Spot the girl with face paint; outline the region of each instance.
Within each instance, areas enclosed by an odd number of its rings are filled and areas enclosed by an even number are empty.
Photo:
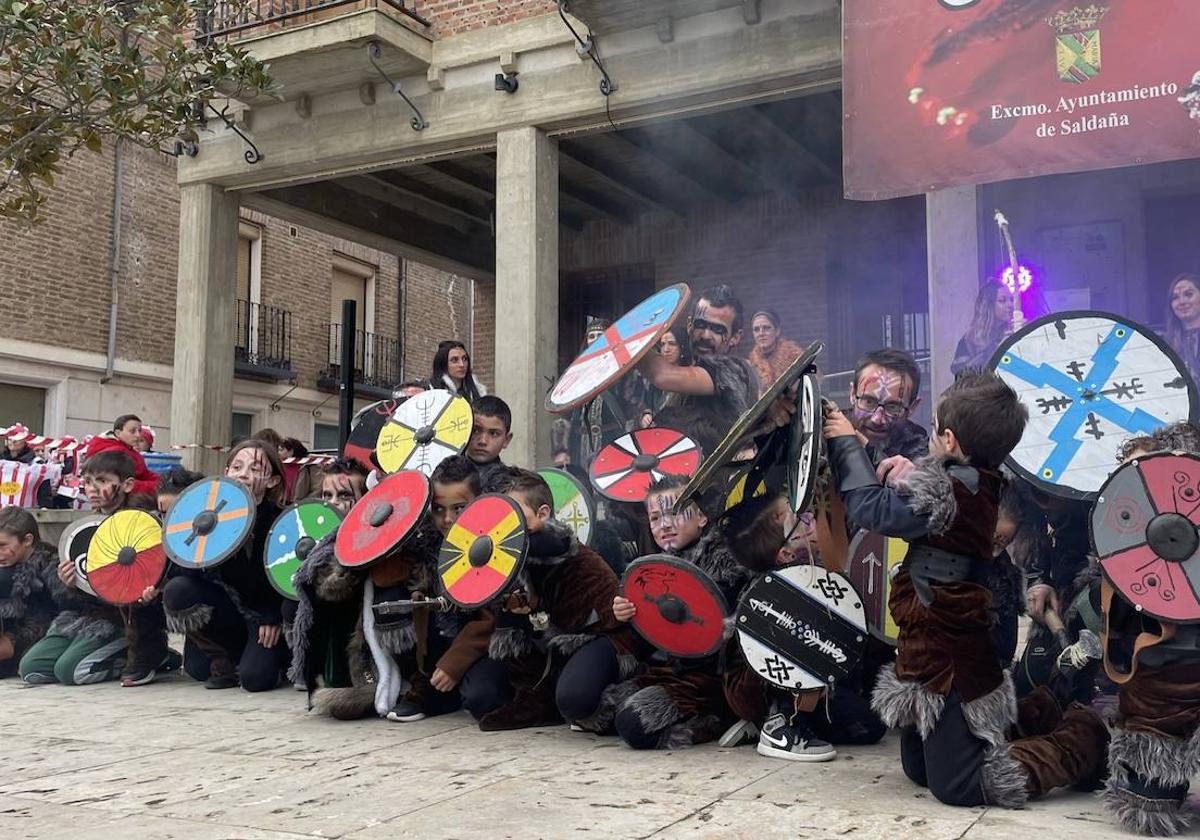
[[[229,453],[224,476],[245,486],[257,506],[252,534],[236,554],[215,567],[201,571],[185,570],[167,582],[162,593],[169,628],[185,635],[184,670],[211,690],[241,685],[246,691],[265,691],[277,687],[290,655],[282,636],[282,598],[268,580],[263,560],[264,547],[271,527],[279,513],[283,498],[283,469],[275,447],[264,441],[253,439],[243,441]]]

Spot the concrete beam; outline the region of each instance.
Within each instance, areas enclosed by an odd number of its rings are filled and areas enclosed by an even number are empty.
[[[331,177],[361,170],[411,164],[438,154],[451,154],[491,147],[498,131],[534,124],[552,134],[598,129],[607,124],[606,101],[596,90],[596,69],[564,48],[562,57],[546,55],[546,68],[522,72],[520,92],[513,96],[498,96],[489,87],[476,82],[452,85],[449,73],[444,91],[416,92],[415,101],[431,124],[422,132],[397,129],[408,125],[410,113],[398,96],[381,99],[373,108],[362,107],[354,93],[314,98],[312,118],[301,121],[290,107],[269,106],[256,126],[255,140],[266,158],[254,167],[243,161],[241,140],[225,131],[203,137],[199,157],[180,161],[179,182],[215,181],[227,187],[250,188]],[[622,52],[613,38],[606,53],[607,67],[621,89],[609,102],[613,119],[619,122],[699,112],[830,86],[840,79],[841,43],[838,8],[805,3],[799,13],[787,13],[750,28],[737,19],[736,26],[689,40],[647,45],[632,39]],[[401,83],[424,85],[424,72],[414,80],[402,78]]]
[[[427,167],[451,179],[479,197],[494,200],[496,188],[496,180],[493,175],[477,171],[459,161],[441,161],[427,164]],[[560,223],[576,231],[582,231],[585,219],[577,210],[573,212],[559,212]],[[601,211],[593,210],[598,216]]]
[[[171,409],[172,441],[177,444],[225,445],[231,440],[232,414],[239,206],[239,197],[212,185],[195,184],[180,188],[180,221],[174,357]],[[183,465],[210,474],[218,473],[223,463],[221,453],[199,448],[183,450]]]
[[[789,156],[815,172],[823,180],[835,180],[838,176],[831,167],[811,150],[806,145],[772,117],[768,111],[760,107],[752,107],[744,110],[751,123],[750,127],[762,132],[774,144],[786,151]]]
[[[492,222],[492,202],[490,198],[483,204],[464,199],[456,195],[431,186],[398,170],[385,170],[376,172],[370,176],[387,183],[407,194],[438,206],[490,227]]]
[[[378,199],[398,209],[424,218],[431,222],[471,235],[479,235],[487,232],[490,227],[488,220],[466,215],[427,200],[418,194],[414,195],[375,175],[359,175],[338,179],[334,183],[370,198]]]
[[[980,273],[980,248],[977,187],[969,186],[937,191],[926,195],[926,216],[929,296],[929,323],[931,366],[931,393],[935,398],[954,380],[950,368],[958,342],[971,322]]]
[[[568,167],[576,166],[586,171],[588,175],[611,191],[619,194],[651,211],[661,212],[680,217],[686,214],[688,207],[669,194],[657,195],[643,183],[635,185],[617,178],[615,172],[609,173],[615,168],[576,143],[571,145],[569,153],[560,143],[560,162],[568,161]]]
[[[496,333],[496,358],[506,360],[496,369],[496,391],[512,408],[514,438],[504,460],[532,469],[550,463],[550,416],[543,408],[545,395],[557,375],[558,317],[558,143],[533,127],[502,131],[497,138]]]

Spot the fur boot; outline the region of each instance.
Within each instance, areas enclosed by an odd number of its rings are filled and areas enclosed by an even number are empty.
[[[1106,807],[1125,828],[1139,834],[1154,836],[1171,836],[1179,833],[1191,826],[1192,814],[1185,801],[1191,777],[1200,769],[1200,730],[1187,740],[1171,738],[1140,731],[1119,730],[1113,733],[1108,755],[1109,778],[1103,798]]]

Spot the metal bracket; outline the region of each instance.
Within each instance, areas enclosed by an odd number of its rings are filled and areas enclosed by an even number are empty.
[[[315,407],[311,411],[312,416],[319,419],[323,416],[319,410],[337,395],[335,394],[328,397]]]
[[[225,125],[229,129],[236,133],[246,144],[249,148],[244,153],[244,158],[248,164],[257,164],[264,158],[255,144],[227,115],[230,106],[226,104],[219,112],[210,101],[207,106]],[[201,125],[206,121],[201,111]]]
[[[379,62],[382,50],[378,41],[371,41],[367,46],[369,61],[383,80],[387,83],[394,93],[400,96],[413,112],[414,116],[410,119],[410,124],[413,130],[419,132],[423,130],[429,125],[415,104],[403,91],[399,83],[393,81],[384,70]]]
[[[284,399],[299,387],[298,380],[293,378],[289,383],[291,386],[288,391],[287,391],[276,399],[269,405],[269,409],[273,412],[277,412],[281,410],[280,405]]]

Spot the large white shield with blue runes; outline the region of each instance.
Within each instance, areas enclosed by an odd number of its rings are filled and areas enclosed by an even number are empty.
[[[1016,391],[1031,415],[1023,436],[1007,463],[1012,469],[1052,494],[1068,498],[1092,499],[1115,467],[1118,448],[1131,436],[1145,434],[1170,423],[1192,418],[1196,387],[1179,358],[1152,331],[1120,316],[1097,312],[1068,312],[1047,316],[1032,323],[1005,340],[989,364]]]

